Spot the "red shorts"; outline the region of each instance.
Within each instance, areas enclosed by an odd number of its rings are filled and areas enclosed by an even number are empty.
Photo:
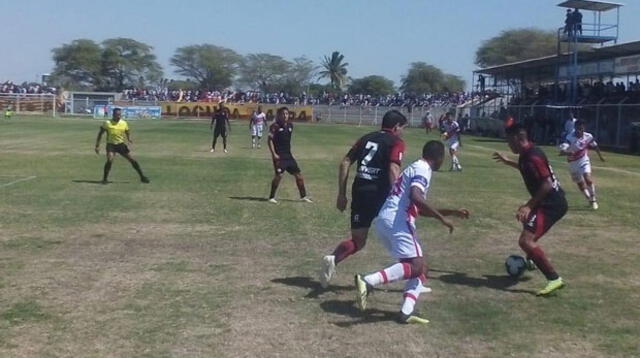
[[[523,225],[523,229],[535,234],[535,238],[536,240],[543,236],[550,228],[566,214],[568,207],[566,200],[563,200],[564,204],[562,202],[557,205],[549,206],[543,206],[532,209],[526,221]]]

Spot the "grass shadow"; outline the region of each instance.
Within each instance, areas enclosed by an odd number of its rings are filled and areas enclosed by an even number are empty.
[[[489,143],[506,143],[506,140],[502,139],[493,139],[475,138],[477,139],[473,139],[472,142]]]
[[[334,322],[335,325],[344,328],[346,328],[361,324],[375,323],[389,321],[395,321],[399,313],[376,309],[368,309],[364,312],[361,312],[355,305],[355,301],[351,300],[329,300],[321,303],[320,306],[325,312],[337,314],[355,319],[357,320]]]
[[[246,201],[267,202],[268,200],[267,198],[263,197],[240,196],[239,196],[230,196],[229,199],[236,200]],[[296,202],[303,203],[303,202],[299,200],[289,199],[277,199],[278,202]]]
[[[281,278],[272,279],[271,282],[278,283],[290,286],[303,288],[312,290],[303,297],[308,298],[318,298],[321,293],[327,292],[348,291],[353,290],[353,286],[328,285],[330,286],[326,289],[322,288],[319,282],[309,277],[300,276],[291,277]]]
[[[77,183],[94,184],[98,184],[103,185],[102,180],[72,180],[73,183]],[[131,183],[128,181],[108,181],[107,183],[109,184],[118,183]]]
[[[529,281],[531,277],[522,277],[515,280],[506,275],[484,275],[481,277],[469,277],[466,273],[446,271],[430,269],[430,272],[444,273],[437,277],[429,275],[431,279],[439,280],[444,283],[462,285],[475,288],[482,287],[513,293],[521,293],[534,295],[537,293],[529,290],[513,289],[510,288],[521,282]]]

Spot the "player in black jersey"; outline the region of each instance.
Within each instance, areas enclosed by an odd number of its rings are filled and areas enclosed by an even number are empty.
[[[213,139],[212,146],[210,152],[215,152],[215,148],[218,136],[222,136],[223,142],[223,149],[226,154],[228,152],[227,147],[227,135],[230,134],[230,126],[228,112],[224,109],[224,105],[221,101],[218,108],[213,115],[210,125],[210,129],[213,129]]]
[[[271,190],[269,198],[269,202],[276,203],[275,195],[283,174],[285,171],[291,174],[295,177],[301,200],[305,202],[312,202],[307,196],[303,178],[299,167],[291,152],[291,138],[293,130],[293,124],[288,121],[289,113],[287,107],[282,107],[277,110],[276,120],[270,127],[269,131],[268,144],[272,157],[275,173],[271,186]]]
[[[368,134],[360,138],[346,155],[340,165],[339,170],[338,194],[336,204],[337,210],[345,211],[348,202],[346,194],[349,171],[352,164],[357,163],[357,173],[352,185],[351,218],[351,237],[340,243],[331,255],[323,256],[320,278],[321,284],[325,289],[335,272],[335,265],[364,247],[372,221],[377,215],[388,195],[392,185],[400,175],[402,158],[405,150],[405,145],[401,138],[403,130],[407,123],[407,118],[397,110],[392,110],[384,114],[382,122],[382,129]]]
[[[524,224],[519,240],[519,245],[527,255],[528,260],[532,260],[548,280],[547,285],[536,294],[541,295],[546,295],[564,286],[563,280],[556,272],[542,249],[537,242],[550,228],[566,214],[568,207],[564,192],[556,178],[544,152],[529,141],[525,128],[519,125],[514,125],[506,129],[508,144],[513,153],[520,155],[517,162],[508,158],[503,154],[496,152],[493,156],[496,160],[519,170],[531,197],[527,203],[519,207],[515,217]]]

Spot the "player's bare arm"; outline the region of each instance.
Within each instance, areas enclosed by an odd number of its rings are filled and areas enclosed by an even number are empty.
[[[127,140],[129,144],[133,144],[133,142],[130,135],[130,131],[128,130],[126,130],[125,133]]]
[[[336,201],[336,208],[341,212],[345,210],[348,202],[347,195],[346,196],[347,189],[347,185],[349,174],[350,167],[353,163],[347,155],[342,161],[339,166],[338,191],[338,195]]]
[[[228,115],[225,119],[228,134],[231,134],[231,127]]]
[[[268,146],[271,154],[274,161],[278,161],[279,159],[279,157],[275,150],[273,142],[273,133],[270,133],[268,137]]]
[[[532,209],[536,207],[541,203],[551,190],[553,190],[553,185],[551,177],[547,177],[543,183],[535,194],[526,204],[519,207],[517,212],[516,217],[519,221],[524,223],[527,219]]]
[[[389,166],[389,183],[392,185],[396,182],[401,173],[401,168],[400,164],[393,162],[391,162]]]
[[[518,163],[515,161],[509,158],[505,155],[499,152],[494,152],[492,157],[497,161],[495,162],[500,162],[512,167],[516,169],[518,169]]]
[[[99,147],[101,140],[101,138],[105,130],[103,127],[100,127],[96,140],[95,150],[96,154],[99,154]]]
[[[456,209],[446,209],[438,208],[437,210],[441,215],[446,216],[454,216],[463,219],[468,219],[470,215],[470,211],[469,210],[464,208]]]
[[[605,162],[605,160],[599,148],[599,146],[596,146],[594,149],[598,155],[601,161],[604,162]]]
[[[422,216],[431,217],[438,219],[441,223],[449,229],[449,233],[452,233],[454,229],[453,223],[446,219],[439,211],[428,204],[424,197],[424,192],[420,188],[413,186],[411,189],[410,198],[412,203],[417,207],[419,211]]]

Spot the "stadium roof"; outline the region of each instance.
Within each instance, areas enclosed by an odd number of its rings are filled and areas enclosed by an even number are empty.
[[[507,77],[511,76],[515,76],[519,77],[524,74],[531,74],[530,71],[535,70],[536,74],[542,76],[555,73],[555,66],[559,64],[567,64],[569,54],[562,54],[560,55],[553,55],[510,63],[481,69],[474,71],[476,73],[494,76],[498,75]],[[588,52],[580,53],[580,62],[595,61],[640,54],[640,41],[636,41],[627,43],[599,48],[595,48]]]
[[[583,10],[598,11],[606,11],[611,10],[625,5],[620,3],[607,2],[603,1],[581,0],[568,0],[556,5],[560,7],[571,8],[575,8]]]

